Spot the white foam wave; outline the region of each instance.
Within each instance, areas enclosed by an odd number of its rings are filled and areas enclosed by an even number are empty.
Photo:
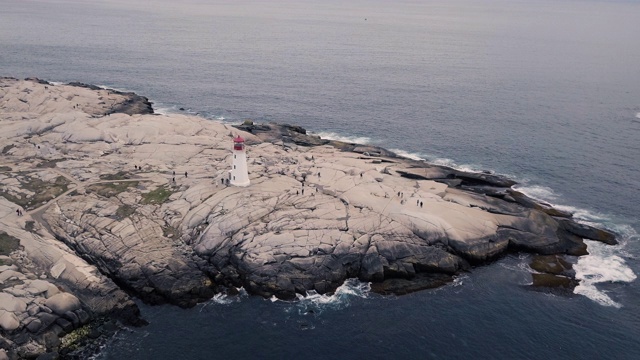
[[[480,173],[483,171],[480,167],[470,164],[459,164],[455,163],[452,159],[446,158],[437,158],[432,160],[427,160],[431,163],[437,165],[446,166],[458,170],[471,173]]]
[[[340,141],[349,143],[353,143],[365,145],[371,143],[371,139],[368,137],[346,136],[342,135],[332,132],[319,132],[312,134],[319,136],[324,139]]]
[[[178,112],[176,111],[178,110],[174,107],[169,107],[162,105],[164,104],[155,103],[156,106],[154,106],[154,112],[157,114],[166,115],[174,113]]]
[[[225,305],[234,302],[234,299],[230,298],[228,295],[220,293],[216,294],[215,294],[213,298],[212,297],[211,302],[218,304]]]
[[[398,149],[391,149],[389,150],[400,156],[411,159],[416,160],[424,160],[427,158],[426,157],[422,155],[417,153],[413,153]]]
[[[639,111],[636,115],[636,118],[640,119],[640,113]]]
[[[557,200],[558,196],[551,188],[539,185],[518,185],[514,186],[515,191],[516,190],[523,193],[531,198],[545,202],[549,202]]]
[[[577,264],[573,267],[576,273],[576,279],[580,280],[580,284],[574,289],[574,293],[582,295],[604,306],[612,306],[618,308],[622,305],[615,301],[608,295],[606,291],[598,289],[596,285],[603,283],[628,283],[633,281],[637,278],[630,267],[626,263],[624,259],[616,253],[617,249],[598,242],[585,240],[587,244],[590,254],[579,258]]]
[[[335,310],[344,308],[348,306],[353,298],[368,298],[370,291],[370,283],[366,283],[362,282],[357,279],[347,279],[342,285],[338,287],[334,293],[330,295],[324,294],[319,294],[315,291],[311,290],[305,295],[297,294],[298,301],[295,303],[299,313],[303,315],[310,314],[318,314],[327,309],[331,309]]]
[[[242,287],[236,289],[238,294],[233,295],[229,295],[225,293],[218,293],[213,296],[210,300],[201,304],[200,313],[204,310],[210,305],[227,305],[236,302],[240,302],[242,298],[248,297],[248,294],[245,289]]]
[[[466,280],[470,278],[466,275],[462,275],[454,278],[452,283],[451,284],[452,287],[457,287],[462,286],[465,281]]]
[[[136,92],[133,90],[131,90],[123,88],[117,88],[109,86],[103,85],[96,85],[96,86],[105,90],[112,90],[124,93]]]

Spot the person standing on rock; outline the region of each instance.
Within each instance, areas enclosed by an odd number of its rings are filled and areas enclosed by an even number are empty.
[[[188,176],[188,174],[185,170],[185,178],[189,177]]]
[[[421,200],[420,205],[421,209],[423,207],[423,203]]]

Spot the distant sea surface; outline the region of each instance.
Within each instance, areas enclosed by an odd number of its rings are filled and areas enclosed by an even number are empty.
[[[233,123],[247,119],[297,124],[323,136],[380,145],[406,155],[469,170],[490,170],[516,179],[522,192],[574,212],[579,220],[617,231],[622,244],[614,247],[588,242],[590,255],[578,259],[575,268],[581,284],[572,295],[530,290],[529,254],[510,255],[459,277],[452,285],[399,297],[370,294],[367,284],[349,280],[334,296],[309,295],[297,302],[272,301],[250,296],[218,297],[189,311],[169,306],[140,306],[150,326],[119,332],[98,355],[98,359],[332,358],[535,359],[640,359],[640,250],[640,1],[457,0],[393,1],[246,1],[2,0],[0,4],[0,75],[63,82],[77,81],[133,91],[150,98],[158,111],[170,113],[182,108],[205,117]]]

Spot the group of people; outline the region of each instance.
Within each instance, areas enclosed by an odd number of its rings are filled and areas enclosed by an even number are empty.
[[[16,213],[18,216],[22,216],[23,214],[23,210],[19,209],[16,209]]]
[[[418,199],[416,204],[421,208],[423,208],[423,202]],[[402,198],[404,198],[404,193],[402,192],[398,192],[397,195],[398,197]],[[401,199],[401,204],[404,204],[406,201],[403,199],[402,201]]]

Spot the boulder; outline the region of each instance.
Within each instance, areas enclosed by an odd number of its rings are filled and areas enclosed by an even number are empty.
[[[22,298],[18,298],[11,294],[4,292],[0,292],[0,310],[4,310],[15,313],[21,313],[26,311],[27,307],[26,302]]]
[[[14,330],[18,328],[20,326],[20,322],[14,313],[4,310],[0,310],[0,328],[5,331],[9,332]]]
[[[69,293],[59,293],[49,298],[45,301],[45,305],[51,309],[55,314],[62,315],[68,311],[74,311],[80,309],[81,305],[77,297]]]
[[[41,329],[42,325],[42,323],[40,319],[35,319],[28,323],[26,327],[31,333],[35,333],[37,332]]]
[[[592,227],[588,225],[579,223],[565,219],[560,219],[559,221],[562,227],[567,231],[575,235],[588,239],[602,242],[609,245],[614,245],[619,244],[615,237],[615,234],[609,231]]]
[[[16,349],[17,355],[18,353],[19,358],[26,359],[30,359],[38,357],[40,355],[45,353],[46,351],[45,347],[35,341],[30,341],[20,346]]]

